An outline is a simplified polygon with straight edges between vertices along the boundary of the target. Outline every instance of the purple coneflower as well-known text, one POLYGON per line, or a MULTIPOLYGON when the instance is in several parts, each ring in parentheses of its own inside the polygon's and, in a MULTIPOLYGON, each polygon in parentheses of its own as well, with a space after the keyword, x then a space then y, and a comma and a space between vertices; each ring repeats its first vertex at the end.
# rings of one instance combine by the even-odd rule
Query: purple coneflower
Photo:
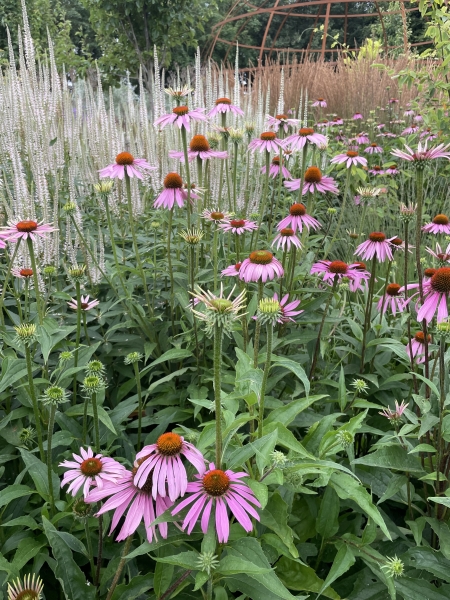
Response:
POLYGON ((445 250, 445 251, 441 248, 440 244, 436 243, 436 250, 434 251, 430 248, 426 247, 426 251, 439 261, 441 263, 450 262, 450 243, 445 250))
POLYGON ((172 109, 172 113, 167 114, 160 117, 154 122, 155 127, 159 125, 163 128, 169 124, 176 124, 180 129, 184 126, 187 131, 190 131, 190 120, 197 121, 205 121, 206 117, 203 113, 205 109, 199 108, 190 110, 187 106, 178 106, 172 109))
POLYGON ((343 125, 343 119, 339 117, 336 117, 329 121, 329 125, 334 126, 338 126, 343 125))
POLYGON ((327 143, 327 138, 322 134, 315 132, 313 128, 304 127, 304 128, 299 129, 297 134, 294 134, 285 139, 285 143, 290 146, 292 150, 299 150, 303 149, 308 142, 317 146, 322 144, 327 143))
POLYGON ((188 195, 187 191, 183 189, 183 181, 179 174, 172 172, 173 173, 168 173, 163 182, 164 189, 156 199, 153 204, 154 208, 166 208, 172 211, 175 201, 180 208, 182 208, 188 195))
POLYGON ((70 461, 66 460, 58 465, 68 469, 63 476, 61 487, 70 483, 67 492, 75 496, 83 486, 83 495, 86 496, 92 486, 102 489, 106 483, 113 483, 122 477, 126 470, 120 463, 109 457, 105 457, 101 454, 94 454, 90 447, 86 450, 80 447, 80 455, 72 454, 74 460, 70 461))
POLYGON ((311 227, 313 230, 321 228, 321 224, 314 218, 307 214, 305 205, 301 203, 294 203, 289 210, 289 215, 280 221, 276 229, 279 231, 290 226, 295 232, 298 228, 301 233, 304 225, 309 230, 311 227))
POLYGON ((361 120, 363 119, 363 115, 360 113, 355 113, 352 118, 354 120, 361 120))
POLYGON ((370 154, 382 153, 383 152, 383 148, 376 143, 372 143, 367 147, 365 148, 364 152, 370 154))
POLYGON ((370 170, 369 168, 369 174, 376 175, 382 175, 384 174, 384 170, 378 165, 374 165, 370 170))
POLYGON ((395 411, 393 411, 389 407, 378 413, 385 417, 394 423, 400 420, 403 413, 408 406, 403 400, 399 406, 397 399, 395 402, 395 411))
MULTIPOLYGON (((224 159, 228 158, 228 153, 225 151, 220 151, 212 150, 206 137, 202 135, 195 135, 190 142, 188 153, 188 161, 191 162, 196 158, 200 158, 202 160, 208 160, 212 158, 217 158, 224 159)), ((183 164, 185 161, 184 151, 169 151, 169 156, 172 158, 178 158, 183 164)))
POLYGON ((243 263, 236 263, 238 264, 231 265, 221 271, 221 275, 224 276, 230 276, 235 277, 239 275, 239 271, 242 264, 243 263))
POLYGON ((300 240, 297 236, 292 228, 282 228, 272 242, 273 247, 276 243, 277 251, 281 247, 283 250, 290 251, 292 246, 299 248, 303 247, 300 240))
POLYGON ((349 288, 351 292, 355 292, 359 290, 362 291, 367 287, 367 281, 370 277, 370 273, 367 270, 365 262, 356 262, 351 265, 353 269, 365 275, 363 278, 349 279, 349 288))
POLYGON ((328 120, 326 119, 324 119, 316 123, 316 127, 321 128, 325 128, 329 126, 330 124, 328 120))
POLYGON ((270 131, 271 132, 264 132, 261 134, 259 139, 252 140, 248 146, 248 149, 254 153, 257 149, 261 152, 265 151, 270 152, 278 152, 282 147, 283 149, 284 141, 277 138, 275 133, 270 131))
POLYGON ((24 577, 23 582, 18 578, 11 583, 8 583, 8 587, 7 592, 8 596, 8 600, 41 600, 44 586, 41 578, 35 574, 31 575, 29 574, 24 577))
POLYGON ((289 118, 286 114, 279 114, 274 116, 266 115, 266 120, 270 128, 277 132, 280 127, 286 132, 287 132, 290 126, 295 127, 298 123, 298 119, 293 119, 289 118))
POLYGON ((341 164, 346 163, 346 167, 349 168, 353 165, 358 166, 359 164, 363 166, 367 166, 367 159, 363 157, 359 156, 358 151, 350 150, 345 153, 340 154, 332 158, 330 162, 334 164, 341 164))
MULTIPOLYGON (((300 304, 301 300, 295 300, 291 302, 288 302, 289 298, 289 294, 286 294, 279 302, 281 310, 281 315, 278 321, 280 323, 295 322, 294 317, 304 312, 303 310, 295 310, 300 304)), ((273 300, 278 301, 278 295, 276 292, 273 297, 273 300)))
POLYGON ((422 115, 418 114, 414 116, 413 120, 418 123, 424 122, 423 121, 423 119, 422 115))
POLYGON ((359 269, 354 263, 350 265, 342 261, 334 261, 322 260, 312 265, 310 272, 312 274, 323 274, 323 281, 331 285, 334 283, 336 276, 338 280, 342 280, 342 278, 347 278, 351 281, 359 281, 367 279, 369 275, 367 271, 359 269))
POLYGON ((440 267, 429 280, 423 282, 424 303, 419 310, 417 315, 417 319, 420 323, 424 318, 428 324, 433 318, 437 309, 437 322, 442 321, 448 317, 448 309, 447 304, 450 291, 450 267, 440 267))
MULTIPOLYGON (((29 238, 33 241, 38 237, 44 238, 48 233, 50 233, 58 230, 50 224, 39 223, 33 220, 19 220, 17 221, 10 221, 7 227, 1 227, 0 236, 4 241, 8 241, 14 243, 19 239, 23 239, 25 240, 29 238)), ((2 240, 2 244, 0 247, 6 247, 2 240)))
POLYGON ((416 125, 413 124, 403 130, 401 134, 402 135, 411 135, 415 134, 419 131, 419 127, 416 125))
MULTIPOLYGON (((115 511, 111 523, 110 536, 117 525, 127 510, 128 511, 118 535, 115 541, 122 541, 135 532, 143 520, 147 539, 151 543, 154 536, 157 540, 156 527, 150 527, 151 523, 174 504, 168 497, 157 496, 154 502, 152 495, 153 485, 151 473, 142 488, 139 488, 132 482, 139 466, 139 461, 135 461, 132 472, 125 470, 121 478, 114 483, 105 483, 102 489, 92 490, 84 499, 86 503, 95 503, 109 497, 95 516, 103 514, 111 510, 115 511)), ((158 527, 162 537, 167 538, 168 523, 160 523, 158 527)))
POLYGON ((411 116, 415 115, 415 111, 414 110, 409 108, 405 112, 404 110, 403 116, 408 117, 406 116, 411 116))
POLYGON ((33 275, 33 270, 30 268, 15 268, 11 269, 11 274, 18 278, 22 278, 27 279, 31 278, 33 275))
POLYGON ((224 213, 220 211, 210 211, 206 209, 205 209, 202 214, 202 218, 217 223, 228 221, 231 217, 231 215, 227 213, 224 213))
MULTIPOLYGON (((272 158, 271 164, 269 168, 269 176, 274 179, 278 177, 280 173, 280 158, 278 155, 272 158)), ((283 178, 290 178, 291 175, 288 169, 282 164, 281 167, 281 173, 283 178)), ((266 174, 266 166, 261 167, 261 173, 266 174)))
MULTIPOLYGON (((337 194, 339 190, 338 189, 335 180, 331 177, 323 176, 319 168, 315 166, 311 166, 306 169, 304 176, 304 181, 302 195, 304 195, 309 192, 312 193, 316 192, 325 193, 329 192, 330 193, 337 194)), ((296 179, 294 180, 284 182, 285 187, 292 191, 298 190, 300 186, 300 179, 296 179)))
POLYGON ((89 301, 90 295, 80 296, 80 304, 78 305, 77 299, 73 299, 67 303, 69 307, 76 311, 79 308, 84 311, 90 310, 99 304, 99 301, 94 299, 94 300, 89 301))
POLYGON ((318 107, 325 108, 327 107, 327 103, 325 99, 323 98, 318 98, 312 103, 312 107, 318 107))
POLYGON ((224 471, 215 468, 214 463, 210 463, 209 469, 204 475, 195 475, 199 481, 188 484, 187 490, 190 495, 179 504, 171 513, 175 515, 190 504, 194 503, 187 514, 182 525, 182 529, 187 529, 187 534, 191 533, 202 512, 201 527, 203 533, 207 534, 211 513, 214 513, 217 536, 219 543, 227 543, 229 536, 229 519, 227 506, 239 524, 248 532, 254 528, 248 514, 259 521, 259 515, 251 504, 257 507, 261 506, 250 488, 240 480, 248 475, 244 472, 236 473, 230 470, 224 471))
MULTIPOLYGON (((406 350, 412 361, 414 358, 416 364, 420 364, 425 362, 425 336, 422 331, 418 331, 414 336, 408 343, 406 347, 406 350)), ((429 344, 431 341, 431 336, 429 333, 427 336, 427 343, 429 344)))
POLYGON ((230 232, 237 235, 241 235, 248 231, 259 229, 257 223, 244 219, 232 219, 228 220, 224 223, 219 224, 219 228, 225 231, 230 232))
POLYGON ((215 101, 215 105, 209 112, 207 117, 212 118, 216 116, 216 115, 230 112, 240 116, 244 116, 244 111, 236 105, 233 105, 230 99, 225 97, 221 97, 223 98, 219 98, 215 101))
POLYGON ((426 141, 430 141, 437 138, 438 137, 437 134, 431 132, 431 128, 427 128, 427 129, 420 133, 420 139, 426 138, 426 141))
POLYGON ((115 157, 115 162, 98 171, 100 178, 117 178, 122 181, 126 173, 130 178, 135 177, 142 180, 143 177, 139 169, 148 170, 154 170, 157 168, 152 166, 144 159, 134 158, 133 155, 128 152, 121 152, 115 157))
POLYGON ((260 280, 265 283, 268 280, 272 280, 276 277, 281 277, 285 274, 282 265, 274 256, 271 252, 263 250, 258 250, 250 253, 249 257, 242 262, 239 272, 239 278, 243 280, 247 283, 252 282, 256 282, 260 280))
POLYGON ((445 144, 440 144, 434 148, 427 148, 427 140, 423 145, 420 141, 418 144, 417 150, 415 151, 405 144, 406 152, 398 149, 393 150, 391 154, 408 161, 418 163, 439 158, 450 158, 450 154, 447 150, 450 146, 450 144, 444 145, 445 144))
POLYGON ((399 100, 396 98, 390 98, 388 102, 390 104, 394 104, 399 103, 399 100))
POLYGON ((206 469, 203 456, 191 443, 184 441, 184 437, 172 432, 160 435, 156 443, 144 447, 135 457, 139 464, 133 483, 140 488, 146 485, 149 475, 153 476, 152 494, 155 501, 158 495, 162 497, 168 496, 173 501, 185 494, 188 482, 186 470, 181 460, 183 455, 196 469, 201 475, 206 469))
POLYGON ((386 259, 393 260, 391 239, 387 240, 385 234, 381 232, 373 232, 369 234, 369 239, 364 242, 357 247, 354 254, 361 257, 364 260, 370 260, 375 256, 379 262, 384 262, 386 259))
POLYGON ((390 306, 391 311, 394 316, 399 312, 403 312, 404 311, 409 300, 409 298, 407 302, 402 295, 401 286, 396 283, 391 283, 386 286, 386 296, 381 297, 377 305, 377 310, 384 314, 390 306))
POLYGON ((433 219, 431 223, 429 223, 422 227, 422 231, 423 231, 437 235, 438 234, 450 234, 450 221, 448 217, 444 214, 437 214, 433 219))
POLYGON ((370 143, 370 140, 367 134, 363 132, 361 133, 359 133, 355 138, 356 143, 361 145, 362 144, 366 144, 370 143))
MULTIPOLYGON (((423 273, 424 277, 424 281, 427 281, 436 273, 437 269, 438 268, 426 268, 423 273)), ((413 287, 418 287, 418 284, 413 284, 413 287)), ((408 289, 409 288, 412 286, 408 285, 408 289)), ((449 257, 450 259, 450 254, 449 257)))
POLYGON ((399 171, 396 164, 393 164, 385 169, 385 174, 390 175, 396 175, 400 172, 399 171))

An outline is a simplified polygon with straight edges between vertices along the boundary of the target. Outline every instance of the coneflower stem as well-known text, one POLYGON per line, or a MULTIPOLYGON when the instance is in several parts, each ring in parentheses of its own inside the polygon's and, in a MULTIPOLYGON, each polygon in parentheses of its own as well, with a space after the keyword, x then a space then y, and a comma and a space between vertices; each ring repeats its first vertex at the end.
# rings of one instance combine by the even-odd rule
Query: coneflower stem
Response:
POLYGON ((203 162, 202 160, 198 155, 197 160, 197 168, 198 186, 201 188, 203 185, 203 162))
POLYGON ((259 409, 258 430, 258 438, 261 438, 263 434, 264 406, 265 392, 266 387, 271 364, 271 357, 273 338, 273 323, 268 323, 266 327, 267 333, 267 351, 262 383, 260 397, 259 409))
POLYGON ((309 376, 309 380, 312 381, 314 376, 319 354, 320 348, 321 337, 324 325, 333 296, 337 286, 338 280, 338 275, 336 274, 334 278, 333 285, 326 304, 323 314, 318 333, 310 372, 309 376))
POLYGON ((386 295, 387 287, 389 283, 389 277, 392 264, 392 261, 389 261, 388 264, 383 293, 382 300, 382 304, 380 314, 380 322, 379 320, 380 325, 382 324, 383 312, 384 314, 385 307, 386 295))
POLYGON ((234 142, 234 146, 233 169, 233 209, 236 214, 237 208, 237 174, 238 152, 238 144, 234 142))
POLYGON ((260 213, 258 221, 258 228, 256 232, 256 236, 255 247, 257 246, 259 238, 262 222, 264 218, 266 208, 268 192, 269 177, 270 161, 270 152, 266 150, 266 161, 265 167, 266 167, 263 196, 261 202, 259 206, 259 211, 260 213))
POLYGON ((127 197, 129 222, 137 265, 139 271, 144 285, 144 292, 147 304, 149 310, 151 310, 151 303, 147 286, 146 278, 142 263, 140 257, 138 244, 136 234, 132 200, 131 195, 131 181, 129 176, 126 172, 125 175, 126 191, 127 197))
POLYGON ((30 349, 28 343, 25 346, 25 353, 27 368, 28 381, 29 389, 29 393, 31 398, 36 426, 36 430, 37 434, 40 457, 41 461, 44 462, 45 456, 43 446, 42 433, 39 410, 38 407, 36 393, 34 385, 32 363, 31 354, 30 349))
POLYGON ((215 408, 216 447, 215 448, 215 463, 216 469, 221 469, 222 449, 221 414, 221 361, 222 347, 223 329, 217 322, 214 326, 214 362, 213 366, 214 370, 214 386, 215 408))
POLYGON ((108 201, 108 194, 103 194, 104 205, 106 214, 111 246, 115 265, 123 290, 126 296, 129 297, 128 289, 127 289, 121 272, 120 265, 117 255, 117 250, 115 242, 114 232, 112 223, 111 214, 108 201))
MULTIPOLYGON (((99 583, 101 570, 102 561, 103 545, 103 515, 98 516, 98 523, 99 527, 98 532, 98 539, 97 560, 96 571, 95 575, 94 584, 97 587, 99 583)), ((100 509, 100 502, 98 505, 100 509)))
POLYGON ((8 265, 0 299, 0 307, 1 323, 4 327, 5 324, 3 311, 4 309, 4 300, 9 279, 11 275, 11 270, 13 265, 20 246, 21 238, 19 238, 16 243, 15 249, 11 259, 8 265))
MULTIPOLYGON (((254 362, 253 366, 255 369, 258 368, 259 344, 261 324, 260 320, 256 320, 255 334, 254 339, 254 362)), ((258 283, 258 289, 257 306, 259 306, 259 302, 262 300, 263 294, 264 285, 261 279, 258 283)))
POLYGON ((361 363, 360 370, 362 374, 364 370, 365 359, 366 341, 367 334, 370 326, 372 309, 372 302, 375 283, 375 275, 377 262, 376 261, 376 255, 372 259, 371 275, 368 292, 367 303, 365 313, 363 332, 362 346, 361 355, 361 363))
POLYGON ((91 577, 94 582, 95 572, 93 553, 92 542, 89 527, 88 520, 88 516, 87 518, 86 516, 84 526, 85 524, 85 530, 87 549, 90 564, 91 572, 91 577))
POLYGON ((91 398, 93 414, 94 426, 94 430, 95 448, 97 453, 101 452, 100 451, 100 446, 99 423, 98 413, 97 400, 97 394, 93 393, 91 398))
POLYGON ((282 151, 280 148, 280 153, 279 158, 280 162, 279 167, 278 188, 277 193, 277 197, 274 215, 270 222, 269 227, 269 239, 272 233, 273 222, 276 221, 279 210, 280 203, 281 199, 282 184, 283 178, 282 168, 283 164, 282 151))
POLYGON ((302 203, 303 197, 303 189, 304 177, 306 169, 306 163, 308 146, 308 142, 306 142, 303 148, 302 154, 301 173, 300 181, 299 194, 299 203, 302 203))
POLYGON ((137 388, 138 400, 138 429, 137 448, 139 452, 141 449, 141 439, 142 417, 142 412, 143 408, 142 399, 142 391, 140 375, 139 367, 137 362, 134 362, 133 367, 134 365, 134 370, 137 388))
POLYGON ((191 202, 191 184, 189 163, 188 156, 187 138, 186 129, 183 125, 181 128, 181 134, 183 146, 185 165, 186 172, 187 194, 187 198, 186 202, 187 206, 187 229, 190 230, 191 226, 191 209, 192 211, 191 202))
POLYGON ((38 317, 40 326, 43 322, 43 313, 40 294, 38 277, 37 268, 34 250, 32 238, 28 237, 27 242, 30 258, 33 273, 33 277, 37 310, 38 317))
POLYGON ((47 435, 47 467, 48 481, 49 491, 50 505, 52 516, 55 512, 54 495, 52 473, 53 475, 52 466, 52 439, 55 419, 56 407, 55 405, 50 405, 48 426, 47 435))
POLYGON ((323 259, 324 260, 326 259, 334 244, 337 238, 344 216, 346 204, 346 200, 348 192, 350 179, 351 169, 347 169, 347 173, 346 182, 344 190, 342 203, 339 218, 335 230, 333 237, 328 247, 325 252, 323 259))
MULTIPOLYGON (((74 367, 77 368, 78 366, 78 357, 80 341, 81 331, 81 298, 80 281, 75 281, 76 291, 77 313, 76 338, 76 343, 74 355, 74 367)), ((75 372, 73 382, 73 391, 72 404, 76 406, 77 396, 77 374, 75 372)))
POLYGON ((171 247, 172 227, 173 213, 173 209, 169 211, 169 217, 167 237, 167 258, 168 266, 170 281, 170 308, 172 327, 172 336, 175 336, 174 313, 174 283, 172 263, 171 256, 171 247))
MULTIPOLYGON (((441 493, 440 478, 441 462, 444 449, 444 440, 442 436, 442 430, 445 406, 446 393, 445 386, 445 380, 446 376, 445 367, 445 335, 441 335, 440 343, 439 362, 439 381, 440 385, 439 420, 437 440, 436 471, 436 493, 439 497, 441 493)), ((436 517, 439 518, 442 514, 439 503, 435 505, 436 517)))
POLYGON ((115 589, 119 581, 126 562, 126 557, 129 551, 133 537, 132 533, 126 540, 123 550, 121 559, 119 564, 115 575, 110 588, 107 595, 106 600, 111 600, 115 589))
POLYGON ((218 229, 217 225, 214 225, 213 246, 212 250, 213 254, 213 279, 214 285, 213 289, 215 293, 217 288, 218 266, 218 239, 219 241, 218 234, 218 229))

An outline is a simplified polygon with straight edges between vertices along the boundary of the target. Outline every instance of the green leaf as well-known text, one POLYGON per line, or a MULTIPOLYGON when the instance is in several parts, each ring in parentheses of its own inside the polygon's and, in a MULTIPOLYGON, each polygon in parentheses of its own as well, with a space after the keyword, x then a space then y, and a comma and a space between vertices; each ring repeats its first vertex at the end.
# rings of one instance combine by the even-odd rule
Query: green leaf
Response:
POLYGON ((323 398, 327 397, 327 395, 317 395, 304 399, 297 399, 284 406, 271 411, 264 421, 264 426, 265 426, 271 423, 280 423, 287 426, 295 419, 297 415, 305 410, 315 402, 323 398))
MULTIPOLYGON (((297 591, 305 591, 318 593, 323 586, 324 581, 317 576, 313 568, 301 564, 295 561, 282 557, 277 563, 277 572, 280 578, 288 588, 297 591)), ((340 596, 330 587, 322 591, 322 595, 333 600, 339 600, 340 596)))
POLYGON ((273 571, 270 567, 264 567, 256 565, 249 561, 232 555, 226 555, 220 562, 217 568, 217 572, 224 576, 228 576, 241 573, 244 573, 251 576, 263 574, 273 571))
POLYGON ((186 349, 180 349, 174 348, 169 350, 141 371, 141 377, 148 372, 154 367, 164 362, 172 360, 180 360, 180 359, 192 357, 192 352, 186 349))
POLYGON ((283 356, 273 356, 272 359, 272 366, 275 367, 277 366, 286 368, 294 374, 302 383, 304 387, 305 391, 305 395, 308 397, 310 389, 310 383, 308 378, 304 370, 300 364, 283 356))
POLYGON ((353 460, 351 464, 358 465, 363 465, 375 467, 379 467, 413 473, 423 473, 424 471, 421 465, 419 458, 412 455, 408 454, 407 450, 399 446, 384 446, 369 454, 360 458, 353 460))
POLYGON ((407 577, 402 577, 395 580, 395 589, 403 596, 404 600, 448 600, 448 592, 441 593, 434 585, 423 579, 418 579, 407 577))
MULTIPOLYGON (((47 466, 34 455, 23 448, 19 448, 23 460, 28 472, 33 480, 37 491, 46 501, 49 497, 47 466)), ((60 481, 57 475, 52 471, 52 480, 55 499, 59 498, 60 481)))
POLYGON ((169 524, 167 538, 158 537, 158 541, 154 541, 150 543, 146 541, 137 548, 127 555, 126 559, 131 559, 151 552, 155 552, 157 549, 172 543, 176 544, 176 543, 188 541, 196 541, 202 539, 204 534, 200 530, 194 529, 190 535, 183 532, 169 524))
POLYGON ((260 523, 269 528, 277 534, 288 548, 294 558, 298 558, 298 552, 293 541, 293 530, 287 525, 288 517, 288 504, 283 500, 278 492, 275 492, 271 497, 265 509, 260 512, 260 523))
POLYGON ((36 556, 41 548, 46 545, 42 541, 40 542, 33 537, 28 537, 30 538, 25 538, 20 541, 16 552, 14 558, 12 562, 13 566, 19 570, 23 568, 27 563, 30 560, 36 556))
POLYGON ((161 557, 154 557, 155 561, 163 563, 182 567, 186 569, 196 570, 200 570, 197 559, 198 559, 199 554, 193 551, 188 551, 187 552, 183 552, 174 555, 161 557))
POLYGON ((316 531, 325 539, 332 537, 338 531, 339 527, 338 519, 339 515, 340 505, 339 498, 335 490, 331 486, 327 486, 322 499, 316 522, 316 531))
POLYGON ((345 382, 345 375, 343 366, 341 364, 341 367, 339 379, 338 396, 338 400, 339 406, 342 412, 344 410, 347 404, 347 392, 345 382))
POLYGON ((247 478, 246 481, 247 484, 251 489, 260 503, 263 510, 266 506, 268 501, 268 487, 264 483, 257 481, 253 479, 247 478))
POLYGON ((0 393, 4 392, 8 387, 14 385, 18 381, 27 375, 27 369, 25 360, 21 359, 15 359, 7 358, 2 361, 2 374, 0 378, 0 393))
POLYGON ((441 552, 436 551, 428 547, 418 547, 414 548, 410 548, 405 555, 402 555, 402 559, 406 566, 412 567, 416 569, 423 569, 431 573, 436 577, 450 583, 450 561, 442 556, 441 552))
POLYGON ((171 380, 176 377, 183 375, 188 369, 188 367, 186 367, 170 373, 170 374, 164 377, 153 382, 152 383, 148 388, 147 392, 149 393, 153 391, 156 387, 171 380))
POLYGON ((382 517, 378 510, 374 505, 370 496, 363 486, 350 476, 344 473, 333 473, 330 478, 330 484, 335 490, 338 495, 341 499, 350 499, 357 503, 363 511, 374 520, 374 521, 381 529, 388 539, 391 539, 390 534, 382 517))
POLYGON ((276 430, 277 432, 277 444, 296 453, 301 457, 306 459, 315 460, 315 457, 309 453, 297 439, 293 433, 283 425, 279 423, 272 423, 264 427, 263 434, 267 435, 276 430))
POLYGON ((95 587, 87 583, 85 576, 73 559, 71 550, 59 535, 55 527, 43 515, 43 523, 45 532, 50 545, 56 562, 52 567, 55 575, 61 584, 66 600, 95 600, 96 592, 95 587))
POLYGON ((335 581, 342 575, 347 572, 354 563, 356 559, 348 546, 343 544, 336 555, 331 568, 319 592, 319 596, 335 581))
POLYGON ((116 587, 111 600, 134 600, 142 595, 149 590, 153 588, 153 577, 149 574, 141 575, 134 577, 130 582, 122 584, 116 587))
MULTIPOLYGON (((108 414, 102 406, 100 405, 97 406, 99 419, 112 433, 117 434, 117 432, 108 414)), ((72 406, 65 410, 64 414, 69 417, 78 416, 82 416, 84 413, 84 404, 72 406)), ((93 418, 93 408, 90 402, 87 407, 87 415, 93 418)))
POLYGON ((25 485, 11 485, 3 489, 0 493, 0 507, 3 507, 7 505, 12 501, 18 498, 30 495, 36 492, 25 485))

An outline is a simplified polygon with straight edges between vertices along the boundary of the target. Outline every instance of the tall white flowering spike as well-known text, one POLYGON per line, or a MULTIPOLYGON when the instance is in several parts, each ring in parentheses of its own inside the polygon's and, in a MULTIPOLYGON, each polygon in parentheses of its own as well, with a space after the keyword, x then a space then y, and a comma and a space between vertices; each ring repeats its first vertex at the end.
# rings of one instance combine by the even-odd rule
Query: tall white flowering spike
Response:
POLYGON ((278 102, 277 107, 277 114, 283 114, 284 112, 284 80, 285 82, 284 75, 284 68, 281 69, 280 82, 280 89, 278 102))

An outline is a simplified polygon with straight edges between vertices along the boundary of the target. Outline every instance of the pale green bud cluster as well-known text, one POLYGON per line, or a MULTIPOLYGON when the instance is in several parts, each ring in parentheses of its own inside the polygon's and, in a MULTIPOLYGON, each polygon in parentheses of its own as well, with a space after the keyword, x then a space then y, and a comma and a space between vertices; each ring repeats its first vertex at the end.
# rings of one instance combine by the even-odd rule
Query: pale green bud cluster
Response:
POLYGON ((94 189, 97 193, 104 194, 108 194, 111 190, 114 184, 115 183, 111 180, 106 180, 100 182, 96 184, 94 184, 94 189))
POLYGON ((211 571, 215 570, 219 563, 218 556, 211 552, 206 552, 198 554, 200 555, 197 558, 197 564, 200 570, 210 575, 211 571))
POLYGON ((343 447, 344 448, 346 448, 352 445, 354 441, 354 437, 352 433, 348 431, 342 430, 344 431, 339 431, 336 436, 336 437, 339 442, 343 447))
POLYGON ((385 572, 388 577, 395 578, 403 576, 404 572, 404 565, 403 561, 396 556, 391 558, 387 558, 387 563, 381 567, 385 572))
POLYGON ((271 453, 272 465, 277 468, 282 468, 287 464, 288 460, 286 456, 283 452, 275 450, 271 453))
POLYGON ((359 395, 360 394, 362 393, 367 394, 369 387, 365 381, 361 379, 354 379, 351 385, 359 395))
POLYGON ((27 346, 31 345, 36 339, 36 325, 32 324, 23 324, 14 327, 16 334, 16 342, 23 344, 27 346))
POLYGON ((185 242, 189 245, 193 246, 198 245, 203 238, 205 233, 200 230, 193 228, 193 229, 181 231, 179 234, 185 242))
POLYGON ((90 397, 94 394, 98 393, 105 388, 105 382, 102 377, 100 377, 97 375, 88 375, 84 380, 82 386, 83 391, 86 396, 90 397))
POLYGON ((57 406, 68 401, 68 392, 60 386, 51 386, 45 390, 41 398, 41 402, 45 405, 57 406))
POLYGON ((262 298, 259 303, 257 313, 257 317, 261 324, 268 324, 275 325, 279 320, 282 316, 282 311, 280 303, 276 300, 272 298, 262 298))
POLYGON ((127 365, 133 364, 138 362, 142 360, 143 356, 143 355, 138 352, 131 352, 125 357, 124 362, 127 365))
POLYGON ((101 361, 97 360, 91 360, 86 366, 86 372, 88 376, 95 375, 99 375, 97 376, 103 377, 103 376, 105 372, 105 367, 101 361))
POLYGON ((63 210, 68 214, 70 215, 75 213, 77 208, 76 204, 73 202, 68 202, 63 206, 63 210))

